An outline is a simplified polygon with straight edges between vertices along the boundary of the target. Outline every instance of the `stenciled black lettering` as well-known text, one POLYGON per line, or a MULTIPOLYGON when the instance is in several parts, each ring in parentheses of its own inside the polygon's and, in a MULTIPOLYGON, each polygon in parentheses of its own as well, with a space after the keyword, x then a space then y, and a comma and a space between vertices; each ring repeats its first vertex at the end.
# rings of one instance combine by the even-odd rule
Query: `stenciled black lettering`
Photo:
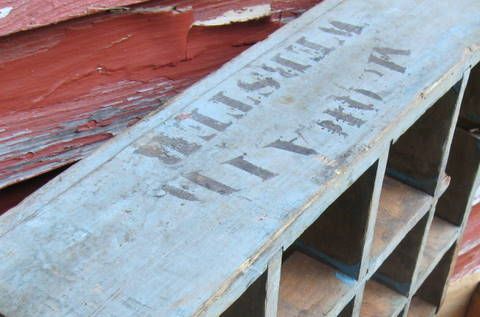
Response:
POLYGON ((231 165, 248 173, 256 176, 260 178, 265 181, 276 176, 277 174, 271 172, 265 169, 255 165, 250 162, 246 160, 245 160, 243 156, 239 156, 239 157, 233 159, 226 162, 224 163, 231 165))
POLYGON ((182 154, 187 156, 192 154, 201 148, 201 145, 191 142, 189 142, 179 137, 172 137, 162 134, 158 134, 151 139, 158 143, 169 147, 182 154))
POLYGON ((251 74, 258 78, 258 79, 253 82, 247 82, 242 80, 238 80, 237 83, 238 87, 248 92, 259 92, 262 96, 267 96, 271 94, 276 90, 280 88, 280 83, 271 77, 264 77, 258 73, 253 73, 251 74))
POLYGON ((344 132, 343 133, 343 128, 339 125, 330 120, 323 120, 316 123, 320 126, 320 127, 326 129, 329 133, 334 134, 345 137, 349 136, 344 132))
POLYGON ((337 101, 348 107, 355 109, 362 110, 374 110, 374 105, 372 104, 366 104, 353 99, 349 96, 334 96, 333 98, 337 101))
POLYGON ((346 112, 344 108, 340 106, 336 107, 338 108, 332 109, 327 109, 327 110, 323 112, 333 117, 338 121, 342 121, 345 122, 350 125, 353 126, 361 127, 365 122, 365 121, 359 118, 358 118, 351 114, 346 112))
POLYGON ((221 91, 211 98, 210 101, 212 101, 216 103, 221 103, 230 107, 238 110, 242 112, 246 113, 253 109, 253 107, 245 103, 227 96, 225 95, 223 91, 221 91))
POLYGON ((201 145, 191 142, 189 142, 179 137, 171 137, 164 134, 158 134, 152 138, 152 142, 138 147, 135 152, 143 155, 156 158, 160 160, 164 163, 168 165, 172 165, 180 162, 181 158, 174 154, 172 150, 182 154, 188 156, 200 149, 201 145))
POLYGON ((325 27, 320 27, 320 29, 324 32, 340 36, 347 37, 351 37, 354 35, 358 35, 362 33, 363 27, 343 22, 337 21, 331 21, 330 23, 332 27, 327 28, 325 27))
POLYGON ((232 122, 227 123, 221 122, 217 120, 199 113, 198 114, 198 109, 194 109, 191 114, 191 118, 195 121, 196 121, 202 124, 220 132, 222 132, 226 130, 232 123, 232 122))
POLYGON ((311 67, 311 65, 307 65, 301 64, 281 56, 280 54, 276 54, 271 60, 274 62, 291 69, 295 71, 303 73, 307 69, 311 67))
POLYGON ((352 89, 356 92, 363 95, 368 97, 374 99, 381 101, 384 99, 378 94, 368 90, 364 89, 352 89))
MULTIPOLYGON (((323 45, 313 42, 309 40, 304 36, 303 36, 295 42, 298 45, 310 49, 308 50, 303 49, 302 52, 309 54, 311 56, 313 60, 317 62, 323 59, 328 55, 336 49, 333 47, 327 47, 323 45), (313 51, 314 53, 310 52, 313 51)), ((293 46, 290 46, 286 48, 289 49, 293 50, 293 46)))
POLYGON ((192 172, 184 175, 184 177, 190 181, 196 184, 209 190, 217 193, 223 195, 229 195, 239 190, 235 189, 219 182, 213 179, 203 175, 197 172, 192 172))
POLYGON ((194 195, 182 189, 173 186, 167 185, 162 186, 162 188, 165 192, 180 199, 190 201, 199 201, 199 199, 194 195))
POLYGON ((406 67, 400 65, 392 61, 391 57, 392 55, 403 56, 408 56, 411 54, 410 50, 395 49, 386 47, 375 47, 369 58, 368 62, 373 63, 388 69, 401 73, 405 73, 406 67))
POLYGON ((269 147, 276 148, 282 150, 287 151, 298 154, 305 155, 314 155, 318 153, 313 149, 294 144, 295 139, 291 141, 283 141, 279 139, 271 143, 264 147, 269 147))

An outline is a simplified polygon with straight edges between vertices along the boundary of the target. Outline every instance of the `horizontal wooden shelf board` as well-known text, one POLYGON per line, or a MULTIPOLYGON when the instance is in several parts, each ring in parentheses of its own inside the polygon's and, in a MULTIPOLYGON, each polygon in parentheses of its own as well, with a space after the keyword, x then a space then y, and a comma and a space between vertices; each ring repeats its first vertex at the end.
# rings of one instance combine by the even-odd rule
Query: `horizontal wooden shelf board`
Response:
POLYGON ((357 288, 358 282, 350 277, 343 274, 337 271, 333 268, 314 259, 300 252, 294 252, 283 264, 281 276, 278 315, 280 317, 337 316, 340 311, 344 308, 353 297, 357 288))
POLYGON ((370 272, 375 272, 404 237, 414 226, 430 209, 433 202, 433 197, 421 191, 404 184, 401 182, 389 177, 385 177, 380 198, 379 208, 375 226, 374 238, 371 251, 371 267, 370 272))
POLYGON ((476 0, 415 1, 407 0, 392 3, 381 0, 359 1, 326 0, 216 72, 181 94, 163 110, 148 117, 51 182, 20 205, 0 218, 0 311, 8 316, 122 315, 189 316, 218 316, 243 293, 250 284, 264 272, 270 259, 278 250, 289 245, 386 150, 391 141, 396 138, 462 77, 469 64, 478 62, 480 55, 480 2, 476 0))
POLYGON ((366 283, 366 284, 363 296, 363 301, 360 316, 363 317, 397 317, 404 308, 407 302, 407 298, 393 290, 375 281, 371 280, 366 283))
POLYGON ((436 307, 433 305, 424 300, 417 296, 414 296, 411 301, 410 308, 408 313, 408 317, 434 317, 436 312, 436 307))
POLYGON ((419 263, 418 280, 417 278, 416 288, 418 288, 428 276, 457 239, 458 237, 460 228, 435 216, 430 227, 424 251, 419 263))

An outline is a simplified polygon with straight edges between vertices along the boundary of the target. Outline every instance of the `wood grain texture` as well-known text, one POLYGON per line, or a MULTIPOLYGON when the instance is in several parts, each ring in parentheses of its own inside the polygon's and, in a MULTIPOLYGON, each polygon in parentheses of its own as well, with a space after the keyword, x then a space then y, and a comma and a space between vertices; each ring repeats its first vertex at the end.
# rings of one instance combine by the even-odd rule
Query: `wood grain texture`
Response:
POLYGON ((418 296, 414 296, 411 301, 410 308, 408 313, 408 317, 433 317, 435 316, 436 308, 435 306, 425 301, 419 297, 418 296))
POLYGON ((410 126, 461 78, 466 69, 479 61, 480 3, 475 0, 422 2, 407 0, 393 4, 378 0, 364 2, 327 0, 176 98, 164 110, 150 116, 53 181, 0 219, 0 268, 0 311, 7 315, 112 315, 217 316, 234 303, 248 287, 264 273, 271 258, 279 249, 288 247, 334 201, 383 154, 387 146, 410 126), (276 175, 266 180, 258 175, 276 175))
POLYGON ((426 227, 428 223, 429 215, 424 215, 420 221, 412 228, 398 244, 395 249, 382 264, 373 277, 380 281, 403 295, 408 296, 412 294, 412 286, 415 275, 418 259, 420 255, 422 243, 426 231, 426 227))
POLYGON ((480 315, 480 288, 478 285, 470 301, 467 313, 465 317, 475 317, 480 315))
MULTIPOLYGON (((272 0, 248 0, 239 2, 230 0, 224 1, 217 1, 213 0, 205 1, 183 2, 164 0, 108 0, 104 1, 94 0, 83 0, 79 1, 67 0, 22 0, 18 1, 10 0, 3 0, 0 4, 0 37, 19 32, 59 23, 60 22, 90 15, 107 12, 119 13, 138 8, 138 3, 147 8, 156 7, 178 6, 181 9, 190 5, 195 8, 211 7, 211 14, 204 12, 196 15, 203 21, 214 18, 217 14, 225 12, 229 10, 241 10, 247 7, 262 4, 271 4, 272 0)), ((274 4, 274 8, 295 8, 295 0, 279 0, 274 4)), ((316 3, 311 0, 301 0, 298 2, 307 3, 316 3)))
POLYGON ((280 296, 278 317, 337 316, 341 311, 350 301, 353 298, 357 282, 353 279, 327 265, 299 252, 295 252, 286 260, 283 266, 280 288, 280 296))
POLYGON ((372 270, 374 273, 379 268, 381 263, 391 254, 399 242, 430 209, 432 205, 433 199, 430 195, 424 193, 389 177, 385 177, 380 200, 380 204, 376 222, 374 238, 371 252, 372 270))
MULTIPOLYGON (((397 317, 403 310, 407 302, 407 298, 385 286, 372 280, 366 283, 363 298, 363 302, 360 315, 362 317, 397 317)), ((416 317, 424 317, 420 315, 416 317)))
POLYGON ((465 316, 471 296, 476 288, 477 285, 480 281, 480 273, 479 272, 467 275, 462 277, 455 280, 450 280, 448 284, 447 292, 446 297, 444 303, 440 309, 438 313, 438 317, 465 316))
MULTIPOLYGON (((314 0, 276 1, 271 0, 227 1, 202 0, 192 1, 153 1, 119 11, 102 13, 0 38, 0 67, 2 71, 0 82, 2 87, 0 114, 2 121, 0 125, 0 188, 78 160, 86 156, 108 139, 124 130, 152 111, 162 108, 168 100, 245 50, 253 44, 264 39, 275 30, 318 2, 314 0)), ((59 8, 48 12, 53 15, 88 4, 84 2, 54 2, 59 8)), ((22 5, 25 10, 41 5, 38 1, 31 1, 22 5)), ((51 1, 41 2, 46 9, 51 1)))
POLYGON ((435 216, 430 227, 425 248, 420 260, 418 278, 418 287, 419 287, 439 262, 447 251, 450 249, 454 242, 458 239, 460 228, 445 221, 435 216))

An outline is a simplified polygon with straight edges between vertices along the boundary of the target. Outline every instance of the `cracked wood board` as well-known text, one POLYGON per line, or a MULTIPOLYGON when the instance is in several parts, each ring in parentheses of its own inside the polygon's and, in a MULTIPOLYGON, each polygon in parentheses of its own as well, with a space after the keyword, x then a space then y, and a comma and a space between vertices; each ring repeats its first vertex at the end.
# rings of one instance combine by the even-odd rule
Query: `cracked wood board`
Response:
POLYGON ((480 4, 475 0, 449 1, 404 1, 393 4, 375 0, 361 2, 329 0, 310 11, 171 101, 169 107, 150 116, 50 183, 19 206, 0 218, 0 312, 9 316, 47 315, 53 316, 100 315, 216 316, 226 309, 265 269, 270 258, 280 249, 289 245, 360 175, 432 104, 462 77, 464 71, 479 60, 480 4))

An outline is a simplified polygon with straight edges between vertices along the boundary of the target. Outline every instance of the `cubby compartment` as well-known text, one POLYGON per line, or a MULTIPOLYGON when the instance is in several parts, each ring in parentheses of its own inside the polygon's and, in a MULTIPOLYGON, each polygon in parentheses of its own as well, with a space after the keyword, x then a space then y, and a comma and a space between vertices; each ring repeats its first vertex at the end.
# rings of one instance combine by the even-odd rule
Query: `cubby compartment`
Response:
POLYGON ((385 160, 376 162, 361 175, 349 188, 326 209, 322 214, 297 240, 285 253, 285 259, 282 266, 280 288, 278 315, 283 317, 308 316, 348 316, 352 314, 355 296, 363 285, 360 281, 365 274, 366 266, 367 244, 373 228, 373 221, 378 203, 378 198, 384 172, 385 160))
POLYGON ((406 297, 386 286, 374 280, 369 280, 365 286, 360 315, 362 317, 395 317, 400 316, 408 300, 406 297))
POLYGON ((412 287, 413 280, 419 257, 429 217, 426 213, 405 236, 402 240, 398 242, 394 250, 382 264, 374 274, 373 278, 379 281, 405 296, 408 296, 412 287))
POLYGON ((430 315, 415 315, 411 312, 420 311, 424 311, 428 312, 432 310, 436 310, 440 305, 443 300, 446 285, 451 269, 451 265, 455 255, 456 244, 453 244, 436 264, 424 280, 417 280, 417 284, 414 289, 415 292, 410 307, 409 315, 414 316, 425 317, 430 315))
POLYGON ((299 251, 294 251, 285 261, 282 266, 278 313, 278 317, 315 316, 335 316, 339 315, 354 297, 358 284, 356 280, 328 265, 299 251))
POLYGON ((375 231, 370 256, 370 271, 374 272, 378 270, 382 264, 394 250, 400 242, 427 213, 431 209, 433 201, 433 197, 421 191, 411 187, 391 177, 385 177, 380 198, 380 202, 375 227, 375 231))
MULTIPOLYGON (((448 186, 450 179, 445 172, 448 150, 458 113, 458 102, 459 90, 453 87, 430 108, 408 129, 392 144, 389 152, 385 178, 383 183, 373 241, 370 256, 370 271, 374 273, 378 270, 383 271, 388 267, 388 262, 381 270, 380 268, 385 261, 398 262, 392 252, 397 248, 397 253, 401 254, 402 244, 407 245, 409 250, 413 242, 401 241, 408 238, 415 240, 415 248, 411 249, 414 254, 421 249, 422 239, 429 221, 427 215, 432 211, 435 204, 435 199, 445 191, 448 186), (422 218, 423 222, 413 233, 409 234, 422 218)), ((402 287, 394 287, 398 290, 402 287)))
POLYGON ((458 103, 461 92, 461 81, 444 95, 417 120, 411 127, 407 129, 391 147, 387 169, 388 175, 430 195, 435 197, 436 191, 440 189, 444 178, 444 170, 453 129, 456 123, 458 115, 458 103))
POLYGON ((445 253, 448 251, 458 238, 460 228, 440 218, 435 216, 428 231, 428 234, 424 249, 419 263, 418 272, 417 283, 421 284, 433 270, 440 261, 445 253))
POLYGON ((267 272, 264 272, 258 279, 252 283, 246 291, 226 310, 219 317, 243 317, 247 316, 256 317, 265 317, 265 310, 266 294, 267 272))
POLYGON ((477 129, 467 130, 457 126, 454 136, 451 148, 450 155, 446 169, 451 178, 450 184, 444 195, 441 196, 438 202, 436 210, 436 215, 456 226, 461 226, 465 221, 469 213, 475 189, 478 185, 478 176, 480 160, 480 134, 477 129))
POLYGON ((361 176, 331 205, 325 211, 297 240, 294 245, 297 249, 334 267, 345 274, 357 279, 361 273, 366 251, 365 246, 367 236, 372 227, 378 204, 378 197, 385 167, 377 161, 361 176))
POLYGON ((480 63, 471 70, 469 82, 465 90, 463 101, 461 109, 459 121, 459 125, 466 129, 471 129, 480 128, 480 63))

